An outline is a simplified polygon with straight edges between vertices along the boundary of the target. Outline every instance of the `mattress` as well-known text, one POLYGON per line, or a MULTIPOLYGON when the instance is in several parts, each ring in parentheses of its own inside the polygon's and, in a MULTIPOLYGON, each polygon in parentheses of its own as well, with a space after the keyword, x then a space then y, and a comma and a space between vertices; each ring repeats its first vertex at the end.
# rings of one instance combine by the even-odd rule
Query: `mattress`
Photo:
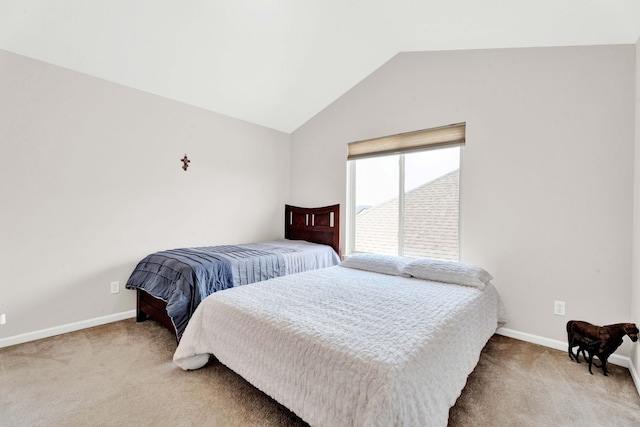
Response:
POLYGON ((211 355, 314 426, 410 426, 421 425, 446 426, 449 412, 464 387, 467 378, 478 362, 481 350, 504 318, 502 303, 496 289, 489 283, 484 289, 377 273, 337 266, 281 277, 211 295, 203 301, 195 312, 174 355, 174 362, 183 369, 196 369, 204 366, 211 355))

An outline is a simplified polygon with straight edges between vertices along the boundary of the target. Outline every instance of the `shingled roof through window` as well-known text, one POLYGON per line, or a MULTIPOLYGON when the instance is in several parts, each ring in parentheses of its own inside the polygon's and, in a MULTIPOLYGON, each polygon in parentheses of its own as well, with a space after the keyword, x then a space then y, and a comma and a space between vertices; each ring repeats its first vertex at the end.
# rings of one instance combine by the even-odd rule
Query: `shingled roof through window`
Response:
MULTIPOLYGON (((405 209, 404 256, 413 257, 428 257, 457 260, 459 256, 459 170, 455 170, 405 193, 405 209)), ((398 199, 396 198, 362 211, 356 215, 356 251, 397 254, 398 199)))

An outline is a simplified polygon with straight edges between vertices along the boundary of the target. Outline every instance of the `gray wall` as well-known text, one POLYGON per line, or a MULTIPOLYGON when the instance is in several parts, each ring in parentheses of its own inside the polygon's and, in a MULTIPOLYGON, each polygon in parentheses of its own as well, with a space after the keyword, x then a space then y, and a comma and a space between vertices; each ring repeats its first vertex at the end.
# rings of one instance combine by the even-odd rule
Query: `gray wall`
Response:
MULTIPOLYGON (((633 243, 633 265, 632 288, 631 302, 632 306, 632 317, 636 322, 640 322, 640 38, 635 46, 636 56, 636 85, 635 94, 636 98, 635 107, 635 162, 634 191, 633 234, 634 238, 633 243)), ((638 345, 634 345, 631 359, 635 369, 640 368, 640 352, 638 345)), ((636 370, 634 380, 638 380, 638 374, 636 370)), ((636 387, 640 389, 640 384, 636 383, 636 387)))
POLYGON ((138 260, 150 252, 176 247, 248 242, 282 236, 284 206, 289 197, 290 135, 216 114, 0 50, 0 175, 0 272, 0 313, 6 313, 7 324, 0 326, 0 339, 133 310, 135 306, 135 293, 124 289, 124 284, 138 260), (121 293, 110 295, 110 281, 121 281, 121 293), (192 160, 188 172, 182 171, 180 159, 186 154, 192 160))
POLYGON ((630 320, 635 84, 635 50, 633 45, 612 46, 403 53, 395 57, 292 134, 291 202, 303 205, 319 199, 325 203, 346 203, 346 143, 358 140, 460 122, 467 122, 467 143, 462 155, 461 186, 461 260, 482 265, 495 276, 494 282, 504 299, 510 320, 506 328, 553 340, 566 340, 565 321, 574 318, 601 324, 630 320), (553 300, 566 301, 566 317, 553 315, 553 300))
MULTIPOLYGON (((111 280, 125 281, 137 261, 149 252, 170 247, 253 241, 282 235, 282 204, 316 205, 346 202, 346 144, 350 141, 466 121, 468 141, 464 151, 461 183, 462 261, 478 263, 490 270, 510 312, 510 329, 562 341, 565 321, 576 317, 599 323, 640 320, 640 263, 632 261, 632 228, 640 236, 637 211, 633 218, 634 123, 638 129, 638 45, 616 46, 405 53, 394 58, 290 136, 2 51, 0 60, 0 138, 3 166, 0 170, 0 266, 3 272, 0 288, 0 313, 7 314, 7 324, 0 327, 0 339, 134 309, 133 292, 108 293, 111 280), (567 317, 552 315, 554 299, 567 301, 567 317), (186 153, 193 160, 188 172, 181 171, 179 159, 186 153)), ((636 204, 640 198, 636 176, 636 204)))

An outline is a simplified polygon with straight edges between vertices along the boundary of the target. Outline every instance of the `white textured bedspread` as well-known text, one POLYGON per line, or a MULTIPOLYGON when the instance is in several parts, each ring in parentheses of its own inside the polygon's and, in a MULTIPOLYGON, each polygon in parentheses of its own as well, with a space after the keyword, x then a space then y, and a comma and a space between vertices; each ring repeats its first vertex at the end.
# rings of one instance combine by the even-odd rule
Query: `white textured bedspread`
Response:
POLYGON ((206 298, 199 306, 190 321, 174 356, 175 363, 184 369, 195 369, 205 365, 209 353, 313 426, 446 426, 450 408, 459 396, 469 375, 477 364, 481 350, 501 322, 502 304, 494 287, 489 285, 481 289, 381 274, 335 266, 329 268, 281 277, 216 293, 206 298))

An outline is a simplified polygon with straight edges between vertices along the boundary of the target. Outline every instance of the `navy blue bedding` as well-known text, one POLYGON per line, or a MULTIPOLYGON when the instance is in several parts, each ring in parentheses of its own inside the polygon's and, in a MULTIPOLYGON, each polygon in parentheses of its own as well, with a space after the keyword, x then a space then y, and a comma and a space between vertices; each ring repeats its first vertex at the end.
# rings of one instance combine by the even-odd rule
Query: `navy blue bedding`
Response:
POLYGON ((208 247, 174 249, 150 254, 139 262, 126 284, 127 289, 142 289, 151 295, 167 303, 167 313, 172 320, 179 341, 191 316, 201 301, 211 293, 238 285, 264 280, 286 274, 286 267, 283 253, 289 251, 279 248, 273 252, 248 245, 229 245, 208 247))

